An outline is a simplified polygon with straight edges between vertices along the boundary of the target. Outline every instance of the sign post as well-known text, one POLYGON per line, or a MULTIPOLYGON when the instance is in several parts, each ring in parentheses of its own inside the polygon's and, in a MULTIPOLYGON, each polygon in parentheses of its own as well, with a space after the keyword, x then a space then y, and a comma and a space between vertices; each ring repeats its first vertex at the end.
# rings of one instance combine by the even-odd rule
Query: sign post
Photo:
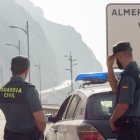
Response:
POLYGON ((112 54, 112 50, 113 46, 114 46, 120 42, 130 42, 131 45, 133 49, 133 53, 134 61, 135 59, 140 67, 140 3, 138 4, 134 4, 128 3, 130 4, 123 3, 117 4, 117 3, 115 4, 111 4, 107 5, 106 10, 106 22, 107 28, 106 26, 107 32, 107 56, 111 54, 112 54))

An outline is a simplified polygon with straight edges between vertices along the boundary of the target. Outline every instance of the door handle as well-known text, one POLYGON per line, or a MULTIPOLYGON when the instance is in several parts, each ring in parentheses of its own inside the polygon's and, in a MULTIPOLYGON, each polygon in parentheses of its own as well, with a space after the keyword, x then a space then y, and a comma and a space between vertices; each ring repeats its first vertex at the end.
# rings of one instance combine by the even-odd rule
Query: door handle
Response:
POLYGON ((52 128, 55 133, 58 132, 58 126, 52 126, 52 128))
POLYGON ((56 133, 59 131, 57 130, 59 129, 55 128, 52 130, 56 133))

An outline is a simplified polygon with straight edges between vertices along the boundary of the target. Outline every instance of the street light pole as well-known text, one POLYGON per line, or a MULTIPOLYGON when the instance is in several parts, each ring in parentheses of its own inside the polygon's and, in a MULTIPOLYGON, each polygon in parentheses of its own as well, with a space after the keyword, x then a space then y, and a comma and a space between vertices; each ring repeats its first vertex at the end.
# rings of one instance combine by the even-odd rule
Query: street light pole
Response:
POLYGON ((0 67, 1 77, 1 86, 2 88, 4 84, 3 71, 2 66, 0 67))
MULTIPOLYGON (((26 22, 26 29, 20 27, 14 26, 10 26, 11 28, 20 29, 21 30, 26 34, 27 38, 27 50, 28 54, 27 52, 29 60, 30 58, 30 51, 29 46, 30 48, 29 41, 29 25, 27 20, 26 22)), ((30 69, 29 71, 29 83, 30 81, 30 69)))
POLYGON ((76 59, 73 59, 72 54, 71 56, 71 51, 69 56, 64 55, 66 56, 63 57, 67 57, 70 62, 70 69, 65 69, 70 71, 71 81, 71 91, 73 91, 73 66, 76 65, 77 65, 77 63, 73 64, 74 61, 76 61, 76 59))
POLYGON ((19 56, 21 53, 20 43, 20 39, 18 43, 19 51, 19 56))
POLYGON ((40 90, 40 94, 39 99, 40 97, 40 103, 41 101, 41 83, 42 85, 41 80, 41 69, 40 62, 38 65, 34 65, 38 67, 39 71, 39 82, 40 90))
POLYGON ((20 41, 19 39, 18 45, 11 44, 9 43, 4 45, 11 46, 15 47, 19 52, 19 56, 20 54, 20 49, 21 51, 20 46, 20 41))
POLYGON ((71 79, 71 91, 73 91, 73 61, 72 56, 70 51, 70 58, 69 56, 70 60, 69 58, 70 62, 70 67, 71 79))
POLYGON ((28 20, 26 23, 26 29, 27 33, 26 31, 27 38, 27 42, 28 54, 28 58, 30 58, 30 54, 29 51, 30 53, 29 46, 29 29, 28 20))

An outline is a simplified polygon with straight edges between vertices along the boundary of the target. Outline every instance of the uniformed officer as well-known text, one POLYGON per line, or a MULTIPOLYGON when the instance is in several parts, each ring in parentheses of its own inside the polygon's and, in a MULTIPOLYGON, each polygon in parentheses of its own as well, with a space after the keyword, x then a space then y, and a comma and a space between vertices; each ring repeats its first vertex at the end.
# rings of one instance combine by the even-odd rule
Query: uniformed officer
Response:
POLYGON ((122 42, 113 47, 113 55, 109 56, 108 59, 107 63, 108 67, 108 76, 110 85, 112 89, 112 91, 116 93, 116 106, 110 120, 110 125, 113 131, 117 132, 117 140, 140 140, 140 71, 138 67, 136 62, 133 61, 132 52, 132 48, 129 42, 122 42), (115 61, 116 59, 116 65, 117 63, 119 69, 123 69, 124 71, 122 72, 120 81, 118 82, 114 74, 113 65, 115 61))
POLYGON ((45 116, 40 102, 39 99, 38 93, 34 86, 29 83, 25 82, 29 69, 30 64, 29 59, 23 56, 18 56, 13 58, 11 62, 11 66, 12 76, 10 80, 4 87, 0 89, 0 108, 3 112, 5 116, 6 120, 4 135, 4 140, 39 140, 39 138, 44 131, 46 124, 45 120, 45 116))

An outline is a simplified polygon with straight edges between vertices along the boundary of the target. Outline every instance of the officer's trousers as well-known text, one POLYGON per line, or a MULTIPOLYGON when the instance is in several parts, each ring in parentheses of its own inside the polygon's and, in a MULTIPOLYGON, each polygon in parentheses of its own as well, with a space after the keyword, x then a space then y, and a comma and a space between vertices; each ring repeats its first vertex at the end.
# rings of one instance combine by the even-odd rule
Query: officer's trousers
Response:
POLYGON ((131 127, 120 127, 117 132, 117 140, 140 140, 140 127, 136 126, 134 127, 135 126, 131 127))
POLYGON ((11 132, 5 129, 4 132, 4 140, 39 140, 39 139, 41 135, 41 133, 36 129, 31 132, 21 133, 17 133, 11 132))
POLYGON ((118 126, 117 135, 117 140, 140 140, 140 117, 126 117, 119 119, 116 123, 117 128, 118 126))

